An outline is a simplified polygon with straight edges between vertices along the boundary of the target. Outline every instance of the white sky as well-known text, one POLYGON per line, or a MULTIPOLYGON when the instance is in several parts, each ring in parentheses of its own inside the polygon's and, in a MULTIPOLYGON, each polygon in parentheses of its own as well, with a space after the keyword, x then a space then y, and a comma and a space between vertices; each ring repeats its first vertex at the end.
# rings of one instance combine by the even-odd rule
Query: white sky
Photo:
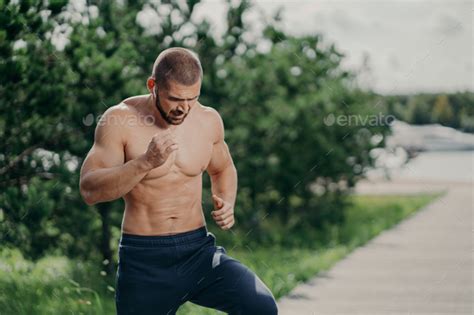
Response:
MULTIPOLYGON (((330 1, 313 1, 307 0, 279 1, 255 0, 253 10, 244 17, 257 31, 261 24, 260 12, 267 16, 271 16, 279 6, 283 7, 283 24, 285 31, 294 34, 309 34, 322 33, 326 40, 334 42, 341 52, 346 54, 345 67, 356 69, 361 67, 365 54, 369 54, 370 75, 361 76, 363 85, 372 87, 378 92, 386 94, 425 92, 449 92, 465 90, 474 91, 473 60, 473 2, 449 0, 444 1, 360 0, 330 1)), ((197 5, 193 19, 199 20, 206 17, 212 24, 217 33, 224 31, 226 6, 225 1, 215 0, 206 0, 197 5)))

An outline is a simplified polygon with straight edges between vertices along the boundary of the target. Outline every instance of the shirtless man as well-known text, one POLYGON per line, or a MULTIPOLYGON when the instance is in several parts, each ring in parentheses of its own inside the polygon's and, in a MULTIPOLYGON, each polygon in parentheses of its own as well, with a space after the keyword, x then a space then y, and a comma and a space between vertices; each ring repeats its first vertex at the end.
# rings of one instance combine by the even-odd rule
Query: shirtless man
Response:
POLYGON ((184 48, 171 48, 160 53, 153 66, 152 76, 146 81, 150 94, 131 97, 105 111, 96 128, 95 141, 81 168, 80 192, 88 206, 122 197, 125 202, 125 208, 120 239, 115 301, 118 314, 175 314, 178 308, 187 301, 231 314, 278 314, 277 304, 271 292, 257 275, 239 261, 229 256, 223 246, 216 246, 215 235, 208 231, 201 203, 202 189, 202 174, 205 169, 211 178, 214 209, 212 216, 221 229, 228 230, 234 225, 234 207, 237 189, 237 172, 224 139, 224 127, 222 119, 217 111, 198 102, 202 79, 202 67, 196 54, 184 48))

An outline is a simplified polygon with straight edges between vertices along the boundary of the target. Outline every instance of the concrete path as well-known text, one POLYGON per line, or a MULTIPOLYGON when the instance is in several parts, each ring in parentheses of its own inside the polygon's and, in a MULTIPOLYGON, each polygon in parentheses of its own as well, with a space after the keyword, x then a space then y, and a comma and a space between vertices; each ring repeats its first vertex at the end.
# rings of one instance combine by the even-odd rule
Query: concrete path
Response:
MULTIPOLYGON (((310 281, 297 287, 287 296, 279 300, 279 314, 416 314, 472 314, 473 308, 473 237, 473 185, 456 183, 449 186, 446 195, 389 230, 385 231, 362 247, 356 249, 344 259, 335 264, 332 269, 325 273, 321 273, 310 281)), ((407 186, 412 192, 413 186, 407 186)))

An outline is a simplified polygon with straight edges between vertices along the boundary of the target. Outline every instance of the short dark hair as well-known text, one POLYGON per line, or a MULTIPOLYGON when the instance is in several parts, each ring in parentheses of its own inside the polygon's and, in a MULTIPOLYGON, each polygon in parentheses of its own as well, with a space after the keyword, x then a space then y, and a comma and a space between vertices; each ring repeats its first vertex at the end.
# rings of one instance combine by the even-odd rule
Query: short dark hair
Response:
POLYGON ((168 88, 168 81, 174 81, 187 86, 192 85, 198 82, 198 80, 202 80, 203 73, 200 61, 197 54, 188 49, 180 47, 173 47, 165 50, 160 53, 154 63, 153 67, 152 76, 158 84, 158 86, 168 88))

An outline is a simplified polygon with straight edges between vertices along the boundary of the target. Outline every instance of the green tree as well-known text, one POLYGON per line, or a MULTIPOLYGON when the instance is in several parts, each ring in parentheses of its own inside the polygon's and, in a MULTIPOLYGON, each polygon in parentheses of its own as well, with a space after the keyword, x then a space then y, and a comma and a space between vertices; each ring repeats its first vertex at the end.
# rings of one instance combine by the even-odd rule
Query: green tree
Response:
POLYGON ((1 137, 0 148, 0 207, 3 214, 3 221, 0 225, 1 242, 19 247, 28 257, 39 257, 46 251, 58 251, 73 255, 88 253, 94 248, 92 243, 86 241, 80 236, 94 234, 95 217, 81 210, 81 204, 75 196, 77 176, 73 170, 78 161, 69 151, 84 142, 81 134, 77 133, 69 118, 74 98, 68 84, 78 78, 71 70, 69 63, 61 59, 61 55, 51 42, 50 37, 67 1, 54 1, 49 4, 23 1, 16 4, 12 2, 0 3, 0 52, 2 60, 0 67, 2 73, 0 87, 0 131, 1 137), (84 222, 79 226, 75 223, 84 222))
POLYGON ((424 93, 412 95, 392 95, 383 97, 387 107, 387 112, 401 120, 414 124, 439 123, 468 132, 473 132, 472 123, 474 119, 474 93, 465 91, 447 94, 428 94, 424 93))
POLYGON ((437 96, 434 106, 432 114, 432 120, 441 124, 446 125, 450 125, 454 123, 454 116, 453 111, 449 102, 447 95, 442 94, 444 95, 441 95, 437 96))
MULTIPOLYGON (((241 54, 233 56, 228 62, 223 62, 216 70, 220 79, 219 86, 211 86, 211 89, 220 91, 213 100, 205 93, 202 98, 217 108, 222 113, 226 127, 226 136, 239 173, 239 192, 237 208, 237 219, 244 232, 252 231, 252 238, 265 239, 268 235, 265 218, 278 218, 283 226, 295 231, 305 225, 318 229, 328 224, 337 224, 343 221, 347 188, 352 186, 363 174, 364 169, 372 163, 369 152, 373 146, 369 139, 375 134, 385 134, 389 126, 356 126, 324 125, 324 118, 329 115, 346 115, 355 114, 366 116, 378 114, 375 97, 368 93, 349 87, 353 79, 353 74, 340 70, 340 63, 343 57, 333 45, 326 49, 321 45, 322 35, 317 35, 300 38, 282 34, 274 24, 265 29, 264 40, 269 41, 271 47, 268 52, 260 52, 251 46, 241 54), (326 193, 320 196, 315 195, 310 186, 319 179, 326 193)), ((225 56, 218 56, 216 60, 225 60, 225 56)))
POLYGON ((415 124, 427 124, 431 123, 431 115, 430 104, 423 100, 419 101, 421 100, 415 98, 411 98, 408 103, 409 119, 409 121, 415 124))
MULTIPOLYGON (((275 221, 294 233, 307 226, 323 236, 326 226, 343 222, 346 202, 344 196, 373 162, 369 153, 372 148, 383 145, 372 141, 374 135, 385 135, 389 127, 382 124, 326 124, 324 118, 357 115, 366 119, 380 113, 376 96, 355 86, 353 73, 341 69, 341 62, 344 57, 335 46, 325 44, 321 34, 299 37, 286 34, 280 28, 278 13, 255 42, 248 40, 251 27, 243 22, 243 16, 251 6, 251 2, 228 3, 227 29, 221 38, 215 38, 209 22, 192 23, 192 13, 197 1, 177 3, 90 1, 84 11, 64 14, 69 8, 65 2, 1 3, 0 29, 2 64, 0 111, 1 140, 0 171, 2 223, 0 229, 1 243, 18 247, 28 256, 35 258, 55 250, 73 257, 111 260, 115 242, 119 236, 123 202, 117 201, 87 207, 80 197, 78 189, 79 167, 92 144, 96 119, 109 107, 132 95, 146 93, 145 82, 158 52, 170 46, 189 47, 199 53, 204 70, 201 102, 218 110, 222 114, 226 129, 226 138, 239 171, 239 191, 236 209, 238 224, 237 233, 247 234, 259 241, 282 241, 276 233, 270 235, 275 221), (136 17, 143 8, 157 15, 156 31, 138 24, 136 17), (50 41, 59 30, 64 30, 67 40, 63 50, 50 41)), ((205 177, 204 208, 207 213, 211 208, 209 177, 205 177)))

